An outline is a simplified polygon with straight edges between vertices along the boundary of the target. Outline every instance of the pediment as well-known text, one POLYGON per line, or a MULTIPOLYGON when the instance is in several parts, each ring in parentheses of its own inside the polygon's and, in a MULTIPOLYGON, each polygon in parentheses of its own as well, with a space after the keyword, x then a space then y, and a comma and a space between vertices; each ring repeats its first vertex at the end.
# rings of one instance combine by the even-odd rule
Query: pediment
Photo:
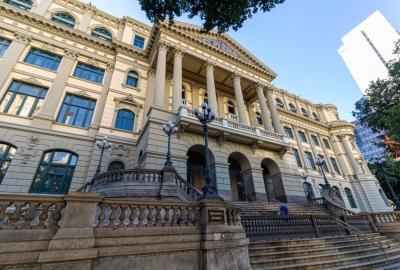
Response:
POLYGON ((135 107, 141 108, 143 105, 139 103, 135 100, 131 94, 129 94, 125 97, 121 98, 115 98, 115 101, 119 103, 125 103, 131 105, 133 105, 135 107))

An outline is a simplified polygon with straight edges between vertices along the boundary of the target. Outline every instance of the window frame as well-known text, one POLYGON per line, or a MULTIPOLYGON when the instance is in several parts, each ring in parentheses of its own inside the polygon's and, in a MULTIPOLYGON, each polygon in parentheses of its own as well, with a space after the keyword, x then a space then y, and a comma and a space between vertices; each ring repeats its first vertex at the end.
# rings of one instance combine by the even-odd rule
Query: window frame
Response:
POLYGON ((303 131, 298 131, 299 138, 301 142, 306 142, 307 143, 308 142, 305 134, 303 131))
POLYGON ((298 168, 302 168, 303 167, 302 164, 299 154, 299 151, 298 150, 293 148, 294 158, 296 162, 298 168))
POLYGON ((339 188, 336 186, 332 186, 332 187, 338 194, 339 199, 344 203, 344 200, 341 193, 339 188))
POLYGON ((315 162, 311 153, 309 152, 305 152, 306 159, 309 166, 314 170, 316 170, 316 167, 315 162))
POLYGON ((324 148, 331 149, 330 145, 327 139, 323 138, 323 142, 325 146, 326 147, 324 148))
POLYGON ((12 41, 8 39, 1 37, 0 36, 0 57, 3 57, 6 52, 8 49, 12 41), (4 53, 1 54, 1 52, 2 52, 4 53), (7 43, 8 41, 8 45, 7 43))
POLYGON ((300 110, 303 116, 305 117, 309 117, 309 115, 306 109, 305 108, 301 108, 300 110))
POLYGON ((350 189, 346 187, 347 188, 344 188, 345 193, 348 200, 350 204, 351 208, 358 208, 356 203, 354 199, 354 197, 350 189))
POLYGON ((317 136, 313 135, 311 135, 311 139, 314 145, 316 146, 320 146, 317 136))
POLYGON ((139 74, 135 69, 131 69, 129 70, 128 70, 126 74, 125 85, 136 89, 137 87, 138 89, 140 76, 139 74), (129 78, 136 79, 136 85, 132 85, 128 83, 128 80, 129 78), (131 72, 136 73, 136 76, 135 74, 131 74, 131 72))
POLYGON ((61 56, 36 48, 32 47, 29 51, 27 55, 25 57, 23 62, 27 64, 53 71, 58 71, 62 58, 61 56), (35 60, 39 57, 45 58, 44 59, 41 66, 36 64, 35 65, 35 60), (47 60, 49 60, 53 61, 52 66, 52 68, 48 68, 44 66, 47 60), (27 59, 32 55, 34 56, 31 60, 27 59), (30 62, 27 61, 29 60, 30 62))
POLYGON ((104 27, 98 26, 99 27, 92 28, 91 35, 92 36, 97 38, 105 42, 111 43, 113 36, 111 31, 104 27), (104 30, 104 31, 109 33, 111 35, 109 36, 107 35, 96 30, 98 30, 99 29, 104 30))
POLYGON ((258 111, 255 112, 256 124, 261 126, 263 125, 263 121, 261 113, 258 111))
POLYGON ((331 164, 332 162, 333 169, 334 169, 336 173, 340 174, 340 170, 338 165, 335 159, 336 158, 330 158, 331 164))
POLYGON ((315 112, 312 112, 313 119, 318 122, 320 122, 320 118, 318 116, 315 112))
MULTIPOLYGON (((132 111, 126 108, 122 108, 117 110, 117 114, 114 126, 115 129, 126 131, 133 132, 135 126, 136 114, 132 111), (122 127, 121 126, 121 121, 122 119, 129 120, 127 121, 132 121, 132 125, 131 123, 132 129, 130 130, 131 129, 126 129, 122 127), (129 118, 119 115, 120 111, 122 115, 123 110, 124 111, 130 112, 130 116, 129 118), (117 124, 120 124, 119 128, 118 126, 117 128, 117 124), (133 119, 131 119, 132 117, 133 114, 133 119)), ((130 124, 129 125, 130 127, 130 124)))
POLYGON ((275 98, 275 104, 280 108, 284 108, 284 104, 280 98, 275 98))
POLYGON ((289 103, 289 110, 294 113, 297 113, 297 109, 295 105, 293 103, 289 103))
POLYGON ((328 170, 327 162, 328 162, 323 155, 319 155, 317 156, 321 159, 324 159, 325 161, 323 166, 322 166, 325 172, 329 173, 329 168, 328 170))
POLYGON ((31 3, 31 5, 25 3, 26 0, 25 1, 17 0, 3 0, 3 2, 12 6, 28 12, 29 12, 34 5, 34 2, 30 0, 29 0, 31 3), (15 4, 10 4, 13 3, 15 4))
POLYGON ((141 109, 143 105, 134 100, 131 94, 129 94, 125 97, 121 98, 114 97, 115 104, 114 113, 112 122, 110 128, 111 133, 114 129, 124 132, 127 132, 135 134, 137 133, 137 127, 140 116, 141 109), (125 109, 130 111, 135 114, 135 117, 133 125, 133 130, 131 131, 115 128, 117 117, 118 111, 124 109, 125 109))
POLYGON ((6 175, 7 171, 10 166, 18 148, 8 143, 1 141, 0 140, 0 145, 4 145, 6 146, 4 151, 0 156, 0 184, 1 184, 3 180, 5 175, 6 175), (8 157, 11 149, 15 150, 14 151, 14 153, 11 153, 12 157, 8 157), (5 168, 3 168, 3 164, 6 162, 8 162, 7 167, 5 168))
POLYGON ((143 37, 139 35, 135 35, 133 41, 133 46, 138 47, 136 48, 144 49, 145 45, 145 43, 146 39, 143 37), (142 45, 142 47, 140 46, 135 45, 136 41, 136 38, 142 39, 143 40, 142 45))
POLYGON ((294 138, 294 136, 291 128, 289 127, 284 126, 284 130, 286 135, 287 135, 288 138, 294 138))
POLYGON ((305 194, 307 198, 310 192, 311 198, 314 198, 315 197, 313 189, 311 183, 307 182, 302 182, 303 189, 305 193, 305 194))
POLYGON ((227 100, 227 110, 229 114, 237 115, 236 112, 236 107, 235 103, 231 100, 227 100), (233 111, 233 113, 229 111, 230 107, 233 111))
POLYGON ((107 166, 107 172, 110 172, 118 170, 125 170, 126 168, 126 167, 125 163, 120 160, 114 160, 110 162, 107 166), (123 169, 114 169, 110 170, 110 166, 114 165, 112 164, 117 164, 115 163, 119 163, 123 165, 123 169))
POLYGON ((69 13, 65 11, 59 11, 53 13, 51 19, 52 21, 69 28, 74 29, 76 24, 76 18, 72 15, 69 13), (72 21, 59 16, 59 14, 67 15, 71 17, 72 21))
POLYGON ((67 92, 65 95, 58 114, 55 122, 57 123, 75 127, 88 129, 91 124, 94 114, 95 109, 97 104, 97 100, 91 98, 78 95, 70 93, 67 92), (76 112, 76 116, 80 115, 79 114, 79 111, 82 109, 86 110, 84 115, 84 119, 82 121, 82 125, 80 126, 75 124, 78 118, 74 116, 73 124, 65 123, 66 119, 67 121, 68 114, 70 111, 71 106, 75 107, 77 108, 76 112), (85 99, 89 102, 87 107, 77 105, 72 103, 74 99, 74 98, 85 99), (59 121, 64 105, 66 105, 66 108, 65 113, 62 117, 62 121, 59 121), (70 102, 66 103, 66 100, 69 96, 69 101, 70 102), (90 120, 88 124, 88 117, 90 114, 90 120), (93 108, 91 108, 91 107, 94 102, 93 108))
POLYGON ((87 81, 94 83, 101 84, 102 84, 105 76, 105 70, 97 67, 80 62, 78 62, 75 68, 73 75, 73 77, 87 81), (97 69, 97 81, 94 81, 89 79, 92 73, 96 73, 93 71, 88 71, 88 79, 83 78, 77 76, 77 72, 78 68, 81 69, 80 74, 81 77, 84 71, 84 70, 88 70, 88 68, 97 69), (99 76, 101 76, 101 81, 98 80, 99 76), (102 71, 102 74, 100 74, 101 72, 99 71, 102 71))

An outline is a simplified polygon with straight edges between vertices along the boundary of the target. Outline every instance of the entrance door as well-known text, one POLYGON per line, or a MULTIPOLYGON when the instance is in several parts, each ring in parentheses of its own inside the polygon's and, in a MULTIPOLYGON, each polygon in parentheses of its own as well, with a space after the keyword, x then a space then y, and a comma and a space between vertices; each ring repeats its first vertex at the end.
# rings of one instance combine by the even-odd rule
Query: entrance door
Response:
POLYGON ((246 201, 245 191, 245 187, 242 174, 241 171, 231 170, 229 170, 230 179, 232 192, 232 200, 241 201, 246 201))

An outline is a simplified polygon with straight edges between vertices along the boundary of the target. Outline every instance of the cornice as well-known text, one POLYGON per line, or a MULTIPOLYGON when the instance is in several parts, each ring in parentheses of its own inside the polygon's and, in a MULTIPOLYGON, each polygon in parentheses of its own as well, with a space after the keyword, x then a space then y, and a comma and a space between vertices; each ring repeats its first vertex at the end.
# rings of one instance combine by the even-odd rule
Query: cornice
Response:
POLYGON ((354 133, 354 131, 356 127, 355 125, 344 120, 338 120, 330 122, 329 123, 329 129, 333 131, 334 129, 341 128, 350 128, 354 133))
POLYGON ((297 120, 309 123, 310 124, 318 126, 321 128, 324 128, 328 130, 330 126, 328 124, 316 121, 312 119, 296 113, 294 113, 289 110, 283 108, 277 107, 276 108, 279 113, 279 114, 284 115, 297 120))

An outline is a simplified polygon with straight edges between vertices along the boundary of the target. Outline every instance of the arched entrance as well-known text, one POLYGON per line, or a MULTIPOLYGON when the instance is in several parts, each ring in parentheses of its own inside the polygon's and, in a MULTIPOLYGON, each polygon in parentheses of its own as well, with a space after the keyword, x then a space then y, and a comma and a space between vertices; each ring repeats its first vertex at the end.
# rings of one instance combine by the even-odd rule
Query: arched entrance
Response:
POLYGON ((273 160, 269 158, 264 158, 261 163, 261 167, 263 170, 263 176, 266 192, 268 197, 268 201, 272 201, 274 199, 278 200, 281 202, 287 202, 285 192, 283 186, 280 169, 279 168, 277 164, 273 160))
MULTIPOLYGON (((204 187, 205 183, 204 177, 205 175, 205 147, 202 145, 195 145, 190 147, 187 153, 187 181, 196 188, 200 190, 204 187)), ((215 167, 215 161, 213 153, 209 149, 209 157, 211 173, 212 181, 213 184, 216 188, 215 167)))
POLYGON ((232 200, 240 201, 244 201, 251 200, 250 196, 255 196, 250 164, 247 158, 242 154, 238 152, 234 152, 228 157, 229 169, 230 183, 232 195, 232 200))

